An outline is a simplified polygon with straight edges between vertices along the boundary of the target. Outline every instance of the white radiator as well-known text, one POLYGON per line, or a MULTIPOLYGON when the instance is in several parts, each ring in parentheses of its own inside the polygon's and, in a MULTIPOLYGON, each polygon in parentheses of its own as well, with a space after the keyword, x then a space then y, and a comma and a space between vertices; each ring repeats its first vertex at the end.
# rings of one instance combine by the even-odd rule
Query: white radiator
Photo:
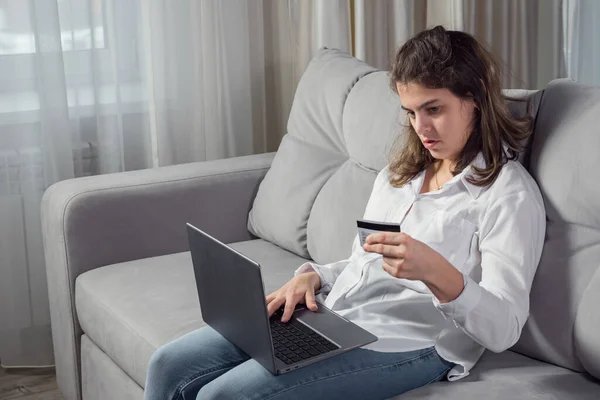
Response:
MULTIPOLYGON (((0 150, 0 196, 13 195, 17 195, 34 191, 43 191, 47 188, 43 162, 42 153, 39 147, 31 147, 29 148, 0 150)), ((73 146, 74 177, 87 176, 97 174, 97 147, 93 144, 89 142, 81 142, 73 146)))

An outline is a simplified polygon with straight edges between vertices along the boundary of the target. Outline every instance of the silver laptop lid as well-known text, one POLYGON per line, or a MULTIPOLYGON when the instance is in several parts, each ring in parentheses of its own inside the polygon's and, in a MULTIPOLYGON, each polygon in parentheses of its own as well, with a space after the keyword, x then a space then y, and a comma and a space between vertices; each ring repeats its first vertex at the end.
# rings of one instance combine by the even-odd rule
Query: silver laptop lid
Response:
POLYGON ((203 320, 219 333, 269 370, 275 374, 276 368, 263 283, 259 264, 255 262, 192 225, 187 223, 187 230, 195 277, 203 320))

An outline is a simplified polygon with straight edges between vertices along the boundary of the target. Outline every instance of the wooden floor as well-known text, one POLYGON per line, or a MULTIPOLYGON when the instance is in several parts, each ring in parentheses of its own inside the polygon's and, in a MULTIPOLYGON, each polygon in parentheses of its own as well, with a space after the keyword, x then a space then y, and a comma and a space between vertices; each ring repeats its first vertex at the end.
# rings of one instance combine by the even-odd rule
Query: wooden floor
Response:
POLYGON ((10 369, 6 370, 0 367, 0 400, 10 400, 14 399, 23 400, 64 400, 64 398, 56 386, 54 368, 16 369, 10 369))

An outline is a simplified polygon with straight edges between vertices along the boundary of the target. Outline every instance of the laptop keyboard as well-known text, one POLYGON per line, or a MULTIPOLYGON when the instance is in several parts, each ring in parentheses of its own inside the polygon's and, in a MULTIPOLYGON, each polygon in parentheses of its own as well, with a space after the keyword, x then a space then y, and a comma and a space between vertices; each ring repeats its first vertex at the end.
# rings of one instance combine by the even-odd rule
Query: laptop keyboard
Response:
POLYGON ((281 360, 287 365, 317 356, 339 348, 333 343, 310 328, 293 318, 286 323, 281 323, 282 310, 277 310, 270 319, 271 330, 275 352, 275 356, 281 360))

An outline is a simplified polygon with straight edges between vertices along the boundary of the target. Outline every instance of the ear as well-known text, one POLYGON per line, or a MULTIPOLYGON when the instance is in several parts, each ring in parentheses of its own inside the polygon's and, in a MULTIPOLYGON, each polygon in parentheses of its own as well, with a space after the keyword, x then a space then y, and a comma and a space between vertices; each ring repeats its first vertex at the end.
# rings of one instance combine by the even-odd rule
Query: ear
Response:
POLYGON ((471 96, 469 100, 472 102, 474 109, 479 110, 480 110, 480 106, 479 104, 471 94, 471 96))

